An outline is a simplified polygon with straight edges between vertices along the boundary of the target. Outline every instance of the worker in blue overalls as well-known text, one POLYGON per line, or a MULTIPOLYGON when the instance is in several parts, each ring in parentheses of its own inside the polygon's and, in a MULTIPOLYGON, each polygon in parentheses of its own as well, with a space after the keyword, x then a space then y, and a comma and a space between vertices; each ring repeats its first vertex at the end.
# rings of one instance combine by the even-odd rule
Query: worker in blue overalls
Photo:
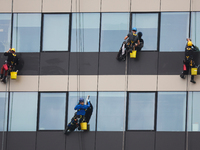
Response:
POLYGON ((88 100, 87 105, 84 105, 84 100, 85 99, 81 98, 80 97, 79 102, 75 107, 74 110, 77 110, 77 115, 79 127, 78 128, 80 131, 80 123, 84 121, 85 120, 85 116, 87 108, 91 107, 90 106, 90 102, 88 99, 87 102, 88 100))

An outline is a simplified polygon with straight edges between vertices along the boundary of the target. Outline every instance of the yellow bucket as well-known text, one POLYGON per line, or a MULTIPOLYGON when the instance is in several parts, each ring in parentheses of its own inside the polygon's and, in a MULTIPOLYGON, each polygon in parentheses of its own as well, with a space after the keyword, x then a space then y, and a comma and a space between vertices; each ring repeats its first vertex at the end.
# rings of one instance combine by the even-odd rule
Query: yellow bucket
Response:
POLYGON ((197 75, 197 68, 191 68, 191 75, 197 75))
POLYGON ((87 122, 82 122, 81 124, 80 122, 81 130, 87 130, 87 122))
POLYGON ((137 52, 138 51, 134 50, 130 53, 130 58, 136 58, 136 54, 137 52))
POLYGON ((12 79, 17 79, 17 72, 10 72, 11 78, 12 79))

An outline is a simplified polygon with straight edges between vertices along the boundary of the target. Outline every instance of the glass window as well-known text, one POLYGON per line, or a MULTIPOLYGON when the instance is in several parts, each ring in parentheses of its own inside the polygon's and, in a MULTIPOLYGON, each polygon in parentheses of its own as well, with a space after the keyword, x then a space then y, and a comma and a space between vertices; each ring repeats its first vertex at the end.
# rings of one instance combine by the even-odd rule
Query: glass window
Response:
POLYGON ((8 50, 10 47, 10 42, 11 38, 10 40, 11 32, 11 14, 0 14, 0 52, 4 52, 8 50))
POLYGON ((77 14, 79 13, 73 13, 72 16, 72 28, 71 48, 71 52, 80 52, 78 51, 87 52, 98 52, 99 50, 99 35, 100 17, 100 13, 83 13, 77 14), (79 43, 81 47, 82 45, 84 49, 79 49, 79 43))
POLYGON ((10 95, 10 100, 9 119, 9 131, 36 131, 37 117, 37 111, 38 93, 36 92, 11 92, 10 95))
POLYGON ((155 93, 145 93, 139 92, 141 93, 129 93, 128 113, 128 130, 154 130, 154 123, 155 99, 155 93))
POLYGON ((142 38, 144 41, 144 48, 143 46, 142 50, 157 50, 157 44, 158 26, 158 13, 133 13, 132 16, 132 27, 136 27, 137 28, 137 32, 142 32, 143 34, 142 38))
POLYGON ((43 51, 68 51, 68 46, 69 28, 69 14, 44 14, 43 34, 43 51))
POLYGON ((128 34, 129 30, 129 13, 102 13, 101 33, 101 52, 118 52, 121 46, 123 41, 124 41, 124 37, 128 34))
POLYGON ((200 101, 199 96, 200 98, 200 92, 189 92, 188 99, 188 131, 200 131, 200 101))
POLYGON ((0 131, 6 131, 7 129, 7 117, 8 103, 8 93, 6 92, 0 92, 0 131))
POLYGON ((40 94, 40 98, 39 123, 39 130, 64 130, 65 124, 65 117, 66 99, 66 93, 42 93, 40 94))
POLYGON ((158 92, 158 96, 157 121, 157 131, 185 131, 185 127, 186 109, 186 92, 158 92))
POLYGON ((200 48, 200 12, 192 12, 191 21, 191 37, 193 44, 200 48))
POLYGON ((161 15, 161 21, 160 40, 160 51, 164 52, 167 51, 175 52, 176 51, 185 51, 186 39, 187 38, 189 37, 189 12, 162 12, 161 15))
POLYGON ((99 92, 98 99, 98 110, 97 127, 97 131, 124 131, 125 125, 124 127, 125 114, 124 114, 126 110, 124 110, 126 105, 125 102, 126 93, 124 92, 99 92))
POLYGON ((14 14, 13 25, 13 34, 12 47, 16 48, 16 51, 19 52, 39 52, 40 50, 40 45, 41 27, 41 14, 26 14, 22 13, 24 14, 14 14))
POLYGON ((77 104, 80 96, 81 97, 84 98, 84 101, 87 97, 87 95, 90 95, 90 99, 89 99, 93 107, 93 112, 89 123, 90 125, 90 131, 95 131, 96 121, 96 106, 97 92, 69 92, 68 107, 68 120, 67 124, 68 123, 70 122, 72 117, 73 117, 75 112, 74 108, 77 104))

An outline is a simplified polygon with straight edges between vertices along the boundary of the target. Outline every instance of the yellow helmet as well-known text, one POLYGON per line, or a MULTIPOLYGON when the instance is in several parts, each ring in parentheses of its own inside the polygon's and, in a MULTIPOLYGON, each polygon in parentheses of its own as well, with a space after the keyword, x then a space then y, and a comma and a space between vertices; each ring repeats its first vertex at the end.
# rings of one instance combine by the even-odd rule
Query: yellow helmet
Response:
POLYGON ((192 46, 194 44, 190 41, 188 41, 187 45, 190 46, 192 46))
POLYGON ((15 52, 15 48, 10 49, 15 52))

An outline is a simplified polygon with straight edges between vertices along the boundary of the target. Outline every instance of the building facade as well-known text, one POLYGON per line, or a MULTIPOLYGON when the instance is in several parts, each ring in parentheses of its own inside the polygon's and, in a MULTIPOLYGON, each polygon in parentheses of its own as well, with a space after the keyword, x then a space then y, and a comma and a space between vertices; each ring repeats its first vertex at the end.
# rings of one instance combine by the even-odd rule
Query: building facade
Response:
MULTIPOLYGON (((66 0, 0 0, 0 64, 3 64, 6 58, 4 54, 10 47, 14 47, 20 60, 18 76, 17 80, 8 80, 7 84, 0 84, 0 149, 5 150, 133 150, 199 150, 200 126, 200 75, 195 76, 196 85, 190 82, 190 75, 183 79, 179 78, 183 68, 184 51, 187 37, 191 38, 194 45, 200 47, 200 0, 194 0, 66 0), (90 94, 90 100, 94 108, 92 117, 90 121, 90 132, 76 131, 67 136, 62 133, 74 113, 74 107, 81 96, 85 99, 90 94), (142 51, 137 53, 137 59, 127 57, 126 61, 119 62, 116 58, 119 49, 125 37, 133 26, 143 33, 144 45, 142 51)), ((196 65, 200 64, 200 52, 195 52, 194 58, 196 65)))

